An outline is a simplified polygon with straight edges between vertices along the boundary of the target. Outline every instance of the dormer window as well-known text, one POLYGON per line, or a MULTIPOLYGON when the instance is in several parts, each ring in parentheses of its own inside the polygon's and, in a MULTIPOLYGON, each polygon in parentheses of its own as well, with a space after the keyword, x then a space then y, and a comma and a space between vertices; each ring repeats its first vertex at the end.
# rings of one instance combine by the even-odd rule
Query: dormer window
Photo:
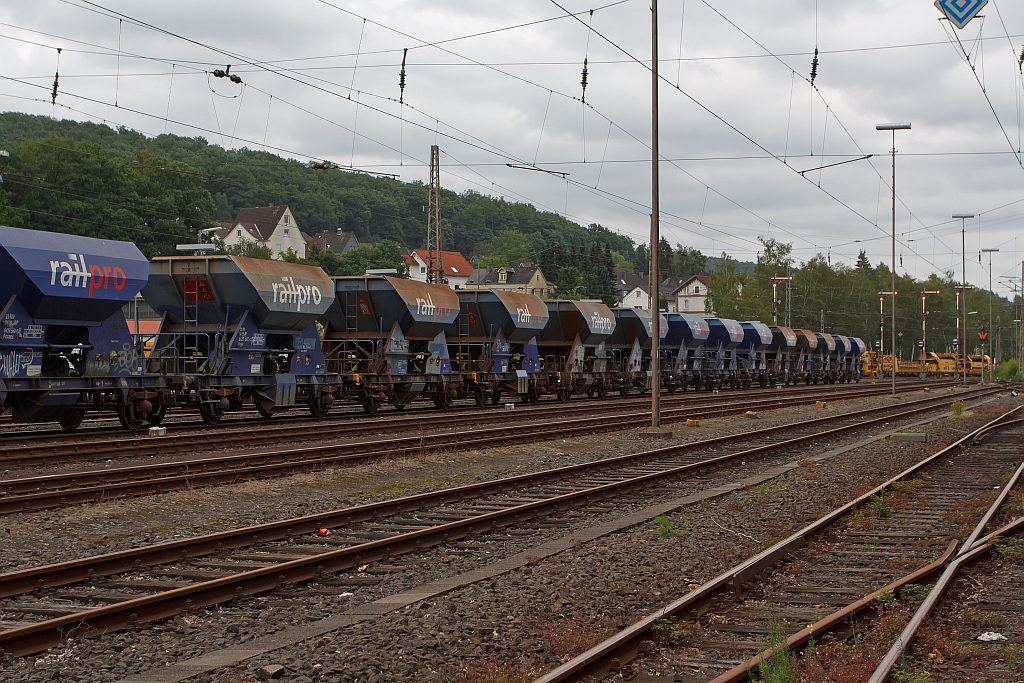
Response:
POLYGON ((506 283, 507 281, 507 273, 503 270, 499 270, 498 273, 498 280, 499 284, 506 283))

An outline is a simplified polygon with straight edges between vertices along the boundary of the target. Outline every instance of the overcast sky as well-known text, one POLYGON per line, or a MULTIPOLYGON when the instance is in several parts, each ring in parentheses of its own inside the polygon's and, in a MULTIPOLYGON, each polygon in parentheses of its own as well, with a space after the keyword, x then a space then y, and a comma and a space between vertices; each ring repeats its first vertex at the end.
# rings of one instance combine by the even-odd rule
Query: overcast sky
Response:
MULTIPOLYGON (((167 131, 233 147, 263 148, 304 161, 315 159, 398 176, 403 181, 426 180, 430 144, 441 145, 443 186, 520 200, 647 241, 650 204, 650 0, 603 1, 592 6, 578 0, 483 1, 181 0, 173 3, 69 0, 0 0, 0 109, 125 125, 154 136, 167 131), (399 104, 398 76, 404 48, 408 48, 405 106, 399 104), (57 107, 49 105, 58 47, 62 47, 57 107), (507 162, 567 173, 567 177, 509 168, 507 162), (209 74, 230 64, 242 85, 209 74), (580 101, 583 58, 589 59, 586 105, 580 101)), ((993 277, 1019 275, 1024 251, 1024 171, 1019 162, 1023 88, 1017 59, 1024 41, 1024 3, 994 0, 962 31, 951 27, 930 2, 775 0, 661 0, 660 9, 662 233, 669 241, 753 261, 761 235, 792 243, 800 261, 819 253, 850 264, 863 248, 874 262, 889 261, 891 137, 874 129, 879 122, 910 121, 913 129, 897 133, 897 268, 918 277, 953 267, 960 278, 960 222, 952 213, 981 214, 967 223, 967 279, 987 285, 987 260, 977 263, 980 248, 999 248, 993 259, 993 277), (872 158, 800 175, 801 171, 869 154, 872 158), (820 51, 815 88, 808 83, 814 46, 820 51)))

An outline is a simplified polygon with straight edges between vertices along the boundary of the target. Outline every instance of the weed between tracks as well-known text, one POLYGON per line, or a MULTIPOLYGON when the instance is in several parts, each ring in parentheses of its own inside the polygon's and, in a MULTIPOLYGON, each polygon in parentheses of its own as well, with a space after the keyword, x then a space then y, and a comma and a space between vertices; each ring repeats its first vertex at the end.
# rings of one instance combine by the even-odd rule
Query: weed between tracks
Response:
MULTIPOLYGON (((803 683, 858 683, 868 679, 892 643, 897 638, 916 609, 919 602, 930 588, 911 584, 900 590, 898 595, 888 594, 873 607, 874 613, 871 626, 867 631, 860 631, 856 622, 849 624, 853 634, 851 638, 839 637, 829 634, 819 641, 812 640, 802 649, 796 653, 795 677, 791 680, 803 683)), ((892 680, 898 683, 924 683, 929 678, 914 678, 915 672, 901 665, 892 680)))
POLYGON ((926 483, 920 479, 914 479, 894 483, 888 490, 878 494, 872 495, 866 504, 859 507, 850 514, 849 521, 851 528, 858 530, 873 530, 879 519, 887 518, 892 514, 903 510, 914 500, 916 492, 926 483))

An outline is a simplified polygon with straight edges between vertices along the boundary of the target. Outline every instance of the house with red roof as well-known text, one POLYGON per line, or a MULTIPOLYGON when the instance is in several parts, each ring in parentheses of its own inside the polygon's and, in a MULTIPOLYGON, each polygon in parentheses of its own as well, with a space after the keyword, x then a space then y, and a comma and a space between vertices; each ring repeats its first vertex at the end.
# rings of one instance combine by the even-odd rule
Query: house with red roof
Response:
MULTIPOLYGON (((448 251, 441 251, 441 258, 446 283, 453 289, 464 289, 467 281, 474 272, 474 268, 460 252, 448 251)), ((410 279, 426 283, 429 258, 427 250, 423 249, 413 249, 407 255, 406 262, 409 267, 409 275, 410 279)))

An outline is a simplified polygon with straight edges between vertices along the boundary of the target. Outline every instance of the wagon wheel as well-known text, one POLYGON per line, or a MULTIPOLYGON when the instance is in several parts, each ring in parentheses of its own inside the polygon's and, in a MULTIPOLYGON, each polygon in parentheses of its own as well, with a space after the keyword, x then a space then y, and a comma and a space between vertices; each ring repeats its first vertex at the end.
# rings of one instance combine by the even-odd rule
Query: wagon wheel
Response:
POLYGON ((219 401, 211 402, 204 401, 200 403, 200 412, 203 422, 210 425, 215 425, 219 423, 225 412, 221 406, 219 401))
POLYGON ((592 385, 587 389, 586 393, 587 397, 593 399, 595 395, 596 389, 596 385, 592 385))
POLYGON ((326 404, 322 396, 318 396, 311 399, 308 404, 309 411, 312 416, 318 418, 323 418, 329 413, 330 406, 326 404))
POLYGON ((677 387, 676 382, 672 381, 668 383, 666 387, 667 393, 672 394, 676 392, 677 387))
POLYGON ((607 388, 603 380, 598 383, 597 388, 597 395, 599 399, 605 399, 607 395, 607 388))
POLYGON ((77 409, 73 409, 67 411, 58 418, 58 422, 65 431, 74 431, 80 426, 84 418, 85 410, 77 409))
POLYGON ((364 412, 372 416, 377 414, 378 409, 380 405, 380 399, 368 395, 363 398, 362 404, 364 412))
POLYGON ((152 426, 156 426, 161 423, 166 414, 167 408, 167 404, 154 405, 153 409, 146 415, 147 422, 152 426))
POLYGON ((490 396, 490 400, 492 404, 496 405, 500 403, 502 393, 500 389, 495 389, 490 396))
POLYGON ((487 400, 482 389, 478 388, 473 391, 476 405, 482 408, 487 405, 487 400))
POLYGON ((117 414, 120 422, 123 427, 130 430, 136 430, 142 427, 145 421, 143 414, 137 411, 137 405, 134 401, 130 401, 126 404, 117 407, 117 414))
POLYGON ((435 406, 443 410, 447 410, 451 405, 451 398, 446 390, 442 390, 432 398, 435 406))
POLYGON ((538 389, 535 385, 531 385, 528 390, 527 396, 527 400, 531 403, 535 404, 539 403, 540 394, 538 389))
POLYGON ((559 387, 556 391, 556 395, 557 399, 561 402, 566 402, 570 400, 571 396, 571 390, 563 387, 559 387))

